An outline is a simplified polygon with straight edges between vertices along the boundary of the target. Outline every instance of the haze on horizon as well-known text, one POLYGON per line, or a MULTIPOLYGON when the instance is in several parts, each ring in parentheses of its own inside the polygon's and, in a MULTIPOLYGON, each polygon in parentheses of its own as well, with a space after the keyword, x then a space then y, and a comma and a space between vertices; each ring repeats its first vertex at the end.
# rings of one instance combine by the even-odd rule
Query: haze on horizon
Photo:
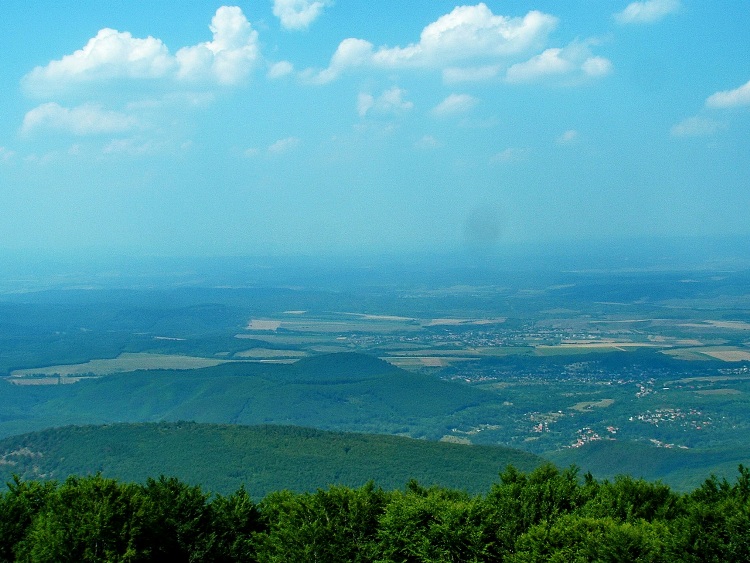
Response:
POLYGON ((102 253, 193 255, 390 252, 492 247, 499 245, 607 239, 750 235, 750 58, 747 49, 750 15, 745 0, 648 0, 636 2, 489 1, 465 5, 439 0, 366 2, 337 0, 253 0, 235 4, 133 1, 122 5, 96 0, 69 3, 5 0, 0 7, 0 78, 0 251, 66 253, 89 249, 102 253))

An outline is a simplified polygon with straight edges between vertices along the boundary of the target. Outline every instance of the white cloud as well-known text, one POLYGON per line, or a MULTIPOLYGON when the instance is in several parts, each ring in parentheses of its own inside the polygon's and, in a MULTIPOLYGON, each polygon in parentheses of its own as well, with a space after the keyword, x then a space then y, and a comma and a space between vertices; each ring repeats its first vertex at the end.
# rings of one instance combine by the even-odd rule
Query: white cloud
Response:
POLYGON ((526 61, 512 65, 506 72, 506 80, 511 83, 520 83, 535 82, 552 78, 575 79, 604 76, 611 72, 612 66, 610 61, 602 57, 592 56, 588 46, 583 43, 575 42, 563 48, 550 48, 526 61))
POLYGON ((350 38, 342 41, 333 56, 328 68, 318 73, 309 72, 307 77, 313 82, 324 83, 334 80, 345 70, 366 65, 386 69, 411 68, 454 68, 463 63, 491 58, 506 58, 519 55, 543 45, 548 35, 557 25, 558 18, 538 11, 530 11, 526 16, 513 18, 494 14, 483 2, 475 6, 460 6, 424 28, 418 42, 402 47, 381 47, 376 50, 373 44, 361 39, 350 38))
POLYGON ((271 80, 282 78, 291 74, 294 70, 293 64, 287 61, 281 61, 271 65, 268 71, 267 76, 271 80))
POLYGON ((83 48, 50 63, 35 68, 22 79, 22 85, 27 92, 35 96, 45 97, 69 90, 77 86, 117 79, 158 79, 211 80, 223 84, 234 84, 244 79, 254 67, 260 57, 257 32, 253 30, 240 8, 222 6, 216 12, 209 27, 213 34, 213 41, 182 48, 173 57, 162 41, 153 37, 135 38, 129 33, 107 28, 100 30, 83 48))
POLYGON ((300 144, 300 139, 292 136, 278 140, 272 144, 268 148, 268 152, 274 154, 280 154, 291 150, 296 147, 300 144))
POLYGON ((561 134, 556 140, 557 144, 570 144, 574 142, 578 137, 578 131, 574 130, 575 129, 570 129, 561 134))
POLYGON ((430 149, 439 147, 440 145, 439 141, 431 135, 425 135, 415 143, 415 147, 422 149, 430 149))
POLYGON ((676 12, 681 8, 680 0, 647 0, 641 1, 633 2, 620 12, 616 13, 614 17, 617 22, 621 24, 644 24, 657 22, 668 15, 676 12))
POLYGON ((258 41, 258 34, 252 27, 239 7, 222 6, 218 9, 211 22, 210 29, 214 35, 212 41, 180 49, 175 56, 179 66, 177 77, 181 79, 194 80, 215 79, 221 84, 235 84, 245 79, 260 59, 260 51, 258 41))
POLYGON ((707 136, 713 135, 726 126, 722 122, 707 118, 696 116, 687 118, 672 127, 670 131, 671 135, 675 137, 684 137, 707 136))
POLYGON ((22 134, 28 135, 38 130, 48 129, 66 131, 78 136, 94 135, 121 132, 133 129, 138 125, 137 121, 132 117, 122 113, 106 110, 100 106, 87 104, 73 108, 63 107, 56 103, 52 102, 43 104, 31 110, 25 115, 21 129, 22 134))
POLYGON ((13 158, 15 154, 15 152, 4 147, 0 147, 0 161, 2 162, 6 162, 13 158))
POLYGON ((342 41, 337 48, 332 57, 328 67, 320 72, 316 72, 312 70, 305 71, 302 76, 305 80, 318 84, 323 84, 328 83, 338 78, 346 69, 364 66, 371 63, 373 54, 374 46, 365 40, 349 38, 342 41))
POLYGON ((413 103, 403 99, 406 92, 398 87, 394 87, 383 92, 380 96, 376 98, 370 94, 364 93, 359 94, 357 102, 357 110, 359 115, 363 117, 369 112, 373 111, 377 113, 386 114, 398 113, 409 110, 413 108, 413 103))
POLYGON ((292 30, 305 29, 309 27, 322 13, 324 8, 332 6, 333 2, 329 0, 273 0, 273 14, 279 18, 281 24, 284 28, 292 30))
POLYGON ((747 83, 733 90, 721 91, 715 93, 708 97, 706 101, 706 106, 713 108, 728 108, 746 105, 750 105, 750 80, 747 83))
POLYGON ((490 162, 494 164, 497 163, 512 163, 525 161, 528 157, 529 150, 525 148, 517 148, 509 147, 491 157, 490 162))
POLYGON ((130 33, 104 28, 81 49, 58 60, 51 61, 46 67, 37 66, 21 80, 26 90, 35 95, 45 95, 71 83, 81 83, 118 78, 156 78, 164 76, 175 68, 175 61, 169 54, 166 46, 158 39, 148 37, 144 39, 134 38, 130 33))
POLYGON ((461 67, 450 67, 443 70, 443 81, 448 84, 464 82, 474 82, 490 80, 498 75, 502 67, 499 65, 486 65, 488 66, 470 67, 463 68, 461 67))
POLYGON ((466 94, 452 94, 447 97, 434 108, 433 107, 432 113, 437 116, 444 116, 457 114, 466 112, 470 110, 478 104, 478 100, 473 96, 466 94))
POLYGON ((358 96, 357 103, 357 111, 360 117, 364 117, 369 110, 375 105, 375 98, 370 94, 361 92, 358 96))
POLYGON ((130 156, 141 156, 155 154, 164 150, 166 146, 162 143, 155 142, 152 140, 142 140, 131 138, 115 139, 109 142, 101 151, 105 154, 110 154, 115 155, 124 154, 130 156))

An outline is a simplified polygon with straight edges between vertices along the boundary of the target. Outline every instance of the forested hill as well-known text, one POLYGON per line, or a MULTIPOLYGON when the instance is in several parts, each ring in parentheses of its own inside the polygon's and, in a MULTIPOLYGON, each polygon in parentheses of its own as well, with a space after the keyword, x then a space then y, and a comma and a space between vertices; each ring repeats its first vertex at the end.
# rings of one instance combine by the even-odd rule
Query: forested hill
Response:
POLYGON ((0 436, 10 436, 56 426, 132 422, 150 422, 187 420, 210 423, 255 425, 260 424, 296 425, 331 430, 403 435, 438 440, 457 425, 474 426, 487 418, 486 408, 498 410, 496 395, 476 388, 402 370, 375 357, 350 353, 338 353, 304 359, 292 364, 234 362, 194 370, 146 370, 114 374, 69 385, 14 385, 0 381, 0 436))
POLYGON ((359 486, 371 480, 385 488, 398 488, 412 478, 421 482, 476 492, 485 490, 509 464, 527 472, 540 464, 541 459, 531 454, 503 447, 461 445, 390 436, 323 431, 289 426, 239 426, 178 422, 165 423, 118 424, 102 426, 72 426, 45 430, 0 440, 0 478, 9 481, 15 473, 25 479, 45 478, 64 480, 69 474, 84 475, 100 472, 107 477, 140 482, 151 476, 171 475, 210 491, 226 493, 243 485, 256 498, 275 490, 313 491, 334 484, 359 486))

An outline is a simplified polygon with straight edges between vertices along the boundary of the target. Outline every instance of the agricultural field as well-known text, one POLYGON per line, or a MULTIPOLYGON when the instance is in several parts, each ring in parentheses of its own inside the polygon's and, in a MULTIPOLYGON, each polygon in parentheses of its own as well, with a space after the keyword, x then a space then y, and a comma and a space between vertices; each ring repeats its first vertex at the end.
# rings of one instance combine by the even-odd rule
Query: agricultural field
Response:
MULTIPOLYGON (((700 457, 711 467, 731 472, 750 446, 750 300, 750 276, 745 272, 656 272, 603 272, 523 273, 457 270, 432 275, 338 276, 326 272, 287 282, 282 271, 273 284, 208 287, 183 280, 173 288, 71 288, 6 293, 0 296, 0 376, 17 388, 7 404, 34 404, 40 413, 54 413, 54 423, 106 422, 110 413, 132 422, 168 420, 177 415, 206 422, 302 424, 332 430, 388 433, 467 444, 508 446, 587 467, 587 453, 627 445, 642 453, 668 449, 676 456, 650 476, 690 479, 678 471, 700 457), (346 383, 354 374, 337 376, 336 386, 316 387, 316 377, 298 383, 295 366, 332 354, 346 357, 351 352, 382 361, 396 370, 380 383, 346 383), (141 385, 158 385, 146 408, 112 404, 108 410, 90 410, 92 419, 65 413, 62 395, 42 409, 42 395, 52 401, 61 385, 74 397, 94 391, 99 402, 103 393, 128 394, 141 385), (451 387, 420 387, 419 401, 403 401, 402 393, 415 393, 413 376, 451 387), (442 393, 465 398, 445 410, 425 408, 425 404, 445 405, 442 393), (169 401, 156 400, 168 388, 169 401)), ((40 428, 22 409, 7 406, 4 433, 40 428)))

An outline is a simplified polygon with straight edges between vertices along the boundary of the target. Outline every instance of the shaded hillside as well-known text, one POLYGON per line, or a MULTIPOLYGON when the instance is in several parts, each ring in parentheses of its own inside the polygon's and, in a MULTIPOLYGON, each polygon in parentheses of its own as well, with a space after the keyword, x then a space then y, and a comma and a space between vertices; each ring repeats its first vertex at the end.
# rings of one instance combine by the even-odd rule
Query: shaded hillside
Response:
POLYGON ((212 491, 226 493, 244 485, 254 498, 275 490, 313 491, 334 484, 359 486, 370 480, 385 488, 400 488, 411 478, 425 484, 433 484, 475 492, 486 490, 509 464, 526 472, 539 465, 542 458, 521 451, 500 447, 459 445, 390 436, 329 432, 297 427, 216 425, 177 422, 153 424, 121 424, 102 426, 66 427, 41 431, 0 440, 0 475, 7 482, 15 473, 25 479, 44 478, 63 480, 70 474, 84 475, 99 472, 108 477, 143 482, 149 476, 170 475, 212 491))
POLYGON ((129 422, 147 422, 189 420, 200 422, 242 424, 288 424, 334 430, 397 434, 438 439, 450 431, 451 427, 471 418, 477 408, 498 402, 496 395, 471 387, 405 371, 373 357, 355 354, 332 354, 300 361, 295 364, 230 363, 204 369, 140 371, 114 375, 70 385, 34 386, 17 387, 9 384, 0 384, 0 437, 56 426, 129 422))
POLYGON ((579 448, 572 448, 545 453, 544 457, 562 467, 574 465, 600 479, 611 479, 618 475, 628 475, 649 480, 659 480, 678 490, 689 490, 700 485, 709 475, 713 474, 721 478, 731 479, 736 475, 738 465, 742 464, 746 466, 750 463, 750 450, 746 448, 707 450, 699 449, 659 448, 643 442, 601 441, 591 443, 579 448))

